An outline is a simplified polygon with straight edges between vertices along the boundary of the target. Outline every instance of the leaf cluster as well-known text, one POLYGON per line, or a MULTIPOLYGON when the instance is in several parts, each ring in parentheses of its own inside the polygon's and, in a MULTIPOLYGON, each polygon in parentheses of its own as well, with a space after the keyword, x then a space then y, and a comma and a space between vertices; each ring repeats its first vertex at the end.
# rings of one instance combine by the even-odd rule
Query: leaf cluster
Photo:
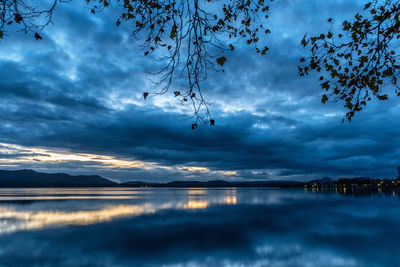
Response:
MULTIPOLYGON (((322 96, 322 104, 330 100, 344 102, 344 106, 347 110, 346 117, 350 122, 355 113, 363 109, 372 98, 380 100, 388 100, 388 95, 384 87, 391 85, 395 88, 396 95, 400 96, 400 92, 398 88, 398 79, 400 72, 400 65, 398 51, 400 36, 400 1, 390 0, 376 0, 365 4, 363 13, 357 13, 351 21, 346 20, 342 23, 340 32, 335 34, 330 30, 326 33, 310 37, 304 36, 301 43, 303 47, 309 48, 312 56, 300 58, 299 74, 303 76, 313 72, 319 73, 320 86, 325 92, 322 96)), ((332 26, 334 22, 331 18, 327 20, 332 26)))

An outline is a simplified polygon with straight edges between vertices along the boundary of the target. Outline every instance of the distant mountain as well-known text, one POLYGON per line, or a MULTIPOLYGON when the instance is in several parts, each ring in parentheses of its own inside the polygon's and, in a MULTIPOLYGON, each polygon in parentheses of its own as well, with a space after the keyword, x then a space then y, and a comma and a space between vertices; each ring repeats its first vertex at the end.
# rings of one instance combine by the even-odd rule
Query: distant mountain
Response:
POLYGON ((113 186, 136 187, 202 187, 206 188, 219 187, 282 187, 280 188, 300 187, 304 185, 304 182, 287 181, 264 181, 234 182, 221 180, 201 181, 174 181, 163 183, 136 181, 132 181, 121 183, 116 183, 96 175, 81 175, 75 176, 62 173, 43 173, 32 170, 16 170, 12 171, 4 170, 0 170, 0 187, 82 187, 102 187, 113 186))
POLYGON ((153 187, 183 187, 181 188, 190 187, 201 187, 205 188, 222 187, 278 187, 282 188, 293 187, 300 187, 304 186, 305 182, 287 181, 263 181, 235 182, 220 180, 212 180, 210 181, 175 181, 164 183, 149 183, 138 181, 133 181, 127 182, 120 184, 121 186, 132 187, 142 187, 146 186, 153 187))
POLYGON ((112 186, 135 187, 179 187, 183 188, 194 187, 210 188, 221 187, 263 187, 286 188, 297 188, 307 186, 312 186, 315 184, 318 186, 325 186, 329 187, 337 185, 363 185, 372 183, 375 184, 393 184, 393 181, 386 179, 381 180, 377 179, 373 180, 367 177, 345 178, 341 178, 336 181, 326 177, 303 182, 295 181, 276 181, 272 180, 266 181, 226 181, 222 180, 200 181, 175 181, 158 183, 156 182, 132 181, 121 183, 114 182, 97 175, 79 175, 75 176, 62 173, 43 173, 32 170, 16 170, 12 171, 4 170, 0 170, 0 187, 77 187, 107 187, 112 186))
POLYGON ((97 175, 82 175, 74 176, 62 173, 55 173, 53 174, 37 172, 32 170, 18 170, 12 171, 4 170, 0 170, 0 187, 90 187, 113 186, 118 184, 107 179, 101 177, 97 175))

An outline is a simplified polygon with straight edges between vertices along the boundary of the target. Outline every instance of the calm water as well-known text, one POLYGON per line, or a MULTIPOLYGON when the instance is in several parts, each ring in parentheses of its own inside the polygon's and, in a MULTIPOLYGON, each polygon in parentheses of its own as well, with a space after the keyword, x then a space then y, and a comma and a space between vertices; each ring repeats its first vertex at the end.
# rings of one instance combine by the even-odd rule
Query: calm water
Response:
POLYGON ((358 197, 341 195, 333 193, 314 193, 300 190, 246 189, 146 189, 108 188, 102 189, 0 189, 0 266, 400 266, 400 201, 397 195, 379 195, 358 197))

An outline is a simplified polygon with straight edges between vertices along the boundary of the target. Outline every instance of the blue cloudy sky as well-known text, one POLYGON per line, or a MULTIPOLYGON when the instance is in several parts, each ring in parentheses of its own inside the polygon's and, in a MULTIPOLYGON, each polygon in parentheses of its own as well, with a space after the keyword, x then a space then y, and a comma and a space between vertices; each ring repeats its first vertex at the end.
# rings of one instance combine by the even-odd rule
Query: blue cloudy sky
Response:
POLYGON ((206 97, 211 103, 211 112, 216 121, 216 127, 204 126, 191 131, 191 110, 180 105, 174 98, 172 92, 143 100, 143 91, 156 92, 157 88, 146 73, 158 69, 159 63, 151 57, 145 57, 139 47, 140 42, 131 37, 129 25, 114 26, 120 9, 110 8, 96 15, 91 14, 84 1, 75 0, 67 4, 60 4, 54 13, 54 23, 42 32, 43 40, 37 42, 32 35, 9 31, 6 39, 0 42, 0 169, 32 168, 39 171, 78 174, 97 174, 119 181, 134 180, 154 181, 223 179, 230 180, 304 180, 325 176, 335 177, 362 176, 380 177, 396 175, 396 166, 400 164, 400 129, 399 125, 400 101, 393 97, 384 103, 373 102, 350 123, 340 124, 345 112, 342 103, 320 104, 322 92, 315 77, 299 78, 297 71, 298 60, 306 53, 299 44, 304 33, 320 33, 329 29, 327 19, 333 15, 337 23, 362 9, 362 1, 338 0, 279 0, 271 3, 269 53, 265 56, 256 55, 253 49, 243 46, 225 55, 228 59, 224 74, 212 72, 202 86, 206 97))

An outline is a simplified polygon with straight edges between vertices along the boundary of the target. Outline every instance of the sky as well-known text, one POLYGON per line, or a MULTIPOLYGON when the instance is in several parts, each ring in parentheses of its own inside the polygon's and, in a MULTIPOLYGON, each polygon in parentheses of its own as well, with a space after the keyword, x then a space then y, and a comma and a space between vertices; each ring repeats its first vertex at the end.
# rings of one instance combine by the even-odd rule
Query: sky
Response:
POLYGON ((227 61, 224 73, 211 73, 202 86, 206 99, 211 102, 210 111, 216 122, 214 127, 202 126, 192 132, 191 110, 180 105, 173 96, 173 90, 164 95, 156 96, 151 94, 159 90, 148 73, 159 69, 160 63, 152 56, 145 57, 140 49, 140 41, 130 36, 130 25, 115 26, 120 9, 111 7, 93 16, 84 1, 75 1, 59 4, 54 14, 54 23, 41 32, 43 40, 36 41, 32 34, 10 31, 5 39, 0 42, 0 169, 32 169, 45 172, 65 172, 71 174, 97 174, 116 181, 138 180, 156 182, 176 180, 307 180, 328 176, 333 178, 362 176, 377 177, 393 177, 397 175, 396 166, 400 165, 400 101, 394 97, 385 102, 373 101, 349 123, 341 123, 345 110, 342 103, 321 104, 322 92, 315 76, 299 77, 297 69, 298 59, 308 53, 299 45, 304 33, 314 34, 329 31, 328 17, 335 17, 335 25, 340 25, 340 21, 362 10, 362 1, 340 0, 321 1, 283 0, 271 2, 269 24, 271 33, 267 40, 270 50, 265 56, 257 55, 251 47, 240 45, 232 52, 226 53, 227 61), (147 100, 142 99, 144 90, 151 93, 147 100))

